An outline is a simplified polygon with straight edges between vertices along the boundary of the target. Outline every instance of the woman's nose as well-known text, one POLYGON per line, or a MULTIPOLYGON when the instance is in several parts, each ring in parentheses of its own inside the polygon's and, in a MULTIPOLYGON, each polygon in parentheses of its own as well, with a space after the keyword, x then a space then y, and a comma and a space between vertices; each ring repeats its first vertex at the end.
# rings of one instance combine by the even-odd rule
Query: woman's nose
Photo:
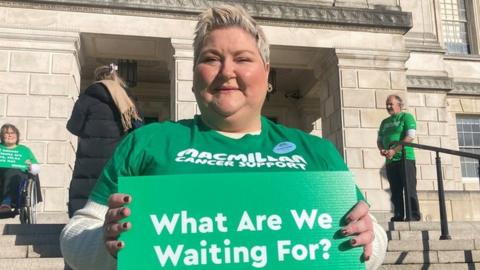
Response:
POLYGON ((222 65, 221 71, 220 71, 223 78, 228 79, 235 77, 235 64, 232 62, 234 61, 226 60, 225 60, 222 65))

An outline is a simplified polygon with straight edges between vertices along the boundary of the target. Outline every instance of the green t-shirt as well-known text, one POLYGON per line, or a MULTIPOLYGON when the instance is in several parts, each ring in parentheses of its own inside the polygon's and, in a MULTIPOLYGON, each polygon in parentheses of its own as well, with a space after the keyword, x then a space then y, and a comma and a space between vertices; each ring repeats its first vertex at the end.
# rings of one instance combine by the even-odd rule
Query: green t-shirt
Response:
MULTIPOLYGON (((131 133, 119 144, 112 158, 106 165, 90 197, 95 202, 106 205, 109 196, 118 190, 118 176, 159 175, 201 173, 258 172, 289 171, 343 171, 348 169, 338 152, 331 142, 295 129, 276 124, 262 117, 262 129, 260 135, 246 135, 239 139, 229 138, 209 128, 196 115, 195 119, 150 124, 131 133)), ((360 201, 364 198, 361 193, 357 188, 357 196, 360 201)))
POLYGON ((17 145, 12 148, 8 148, 4 145, 0 143, 0 168, 14 168, 26 171, 28 170, 28 165, 27 160, 32 164, 38 163, 35 157, 31 151, 27 146, 21 145, 17 145))
MULTIPOLYGON (((381 123, 378 135, 382 140, 382 142, 384 149, 388 149, 388 147, 391 142, 403 140, 406 136, 408 130, 416 130, 416 123, 414 118, 412 114, 404 112, 400 112, 385 119, 381 123)), ((406 155, 406 159, 415 160, 415 157, 413 148, 406 146, 405 149, 406 155)), ((402 151, 398 151, 391 160, 386 159, 388 163, 401 160, 402 151)))

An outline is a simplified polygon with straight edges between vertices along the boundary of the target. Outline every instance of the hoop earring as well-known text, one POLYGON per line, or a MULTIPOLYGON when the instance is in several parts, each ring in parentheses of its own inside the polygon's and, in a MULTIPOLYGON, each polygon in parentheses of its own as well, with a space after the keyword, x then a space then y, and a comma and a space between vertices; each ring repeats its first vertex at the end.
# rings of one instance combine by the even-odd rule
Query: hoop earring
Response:
POLYGON ((267 92, 270 93, 273 91, 273 87, 271 83, 268 83, 267 92))

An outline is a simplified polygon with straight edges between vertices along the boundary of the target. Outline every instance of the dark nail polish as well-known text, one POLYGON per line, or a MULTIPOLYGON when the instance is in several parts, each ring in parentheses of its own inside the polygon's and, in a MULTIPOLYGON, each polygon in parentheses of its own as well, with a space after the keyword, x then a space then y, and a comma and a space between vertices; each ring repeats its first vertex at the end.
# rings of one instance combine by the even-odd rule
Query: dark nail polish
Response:
POLYGON ((368 256, 366 256, 364 257, 365 261, 367 261, 371 258, 368 256))
POLYGON ((341 231, 342 235, 348 235, 348 231, 344 229, 341 231))
POLYGON ((118 248, 122 248, 123 246, 123 242, 119 241, 118 243, 117 241, 117 246, 118 248))
POLYGON ((351 239, 351 245, 355 246, 357 242, 355 239, 351 239))
POLYGON ((122 228, 125 229, 127 229, 128 225, 128 223, 126 222, 122 224, 122 228))
POLYGON ((124 196, 123 200, 125 203, 129 203, 130 201, 130 196, 124 196))

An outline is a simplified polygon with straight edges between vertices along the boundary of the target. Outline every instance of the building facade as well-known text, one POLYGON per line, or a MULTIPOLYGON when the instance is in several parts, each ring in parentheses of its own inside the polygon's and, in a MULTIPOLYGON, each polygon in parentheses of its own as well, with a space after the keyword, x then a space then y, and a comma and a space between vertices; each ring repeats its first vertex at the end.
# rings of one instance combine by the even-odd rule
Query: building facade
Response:
MULTIPOLYGON (((134 61, 138 67, 134 86, 128 89, 137 99, 143 113, 149 121, 190 118, 199 112, 192 93, 193 33, 197 14, 210 6, 234 2, 243 6, 262 24, 271 45, 271 66, 274 71, 275 91, 266 103, 263 113, 276 121, 330 139, 342 154, 375 213, 389 217, 391 209, 388 183, 385 178, 384 161, 376 147, 377 129, 382 119, 386 117, 385 100, 389 94, 398 94, 406 100, 406 110, 415 115, 418 126, 416 143, 480 153, 480 0, 319 0, 315 1, 285 0, 258 1, 158 0, 39 0, 33 1, 0 1, 0 121, 14 123, 21 130, 21 141, 32 149, 42 165, 41 179, 44 202, 39 205, 42 212, 65 213, 77 139, 66 130, 65 126, 78 95, 91 81, 95 66, 125 60, 134 61)), ((445 189, 447 193, 447 213, 450 220, 480 220, 480 209, 474 206, 480 202, 477 163, 451 156, 441 155, 445 189)), ((417 150, 417 161, 419 198, 424 220, 438 220, 437 184, 434 153, 417 150)))

